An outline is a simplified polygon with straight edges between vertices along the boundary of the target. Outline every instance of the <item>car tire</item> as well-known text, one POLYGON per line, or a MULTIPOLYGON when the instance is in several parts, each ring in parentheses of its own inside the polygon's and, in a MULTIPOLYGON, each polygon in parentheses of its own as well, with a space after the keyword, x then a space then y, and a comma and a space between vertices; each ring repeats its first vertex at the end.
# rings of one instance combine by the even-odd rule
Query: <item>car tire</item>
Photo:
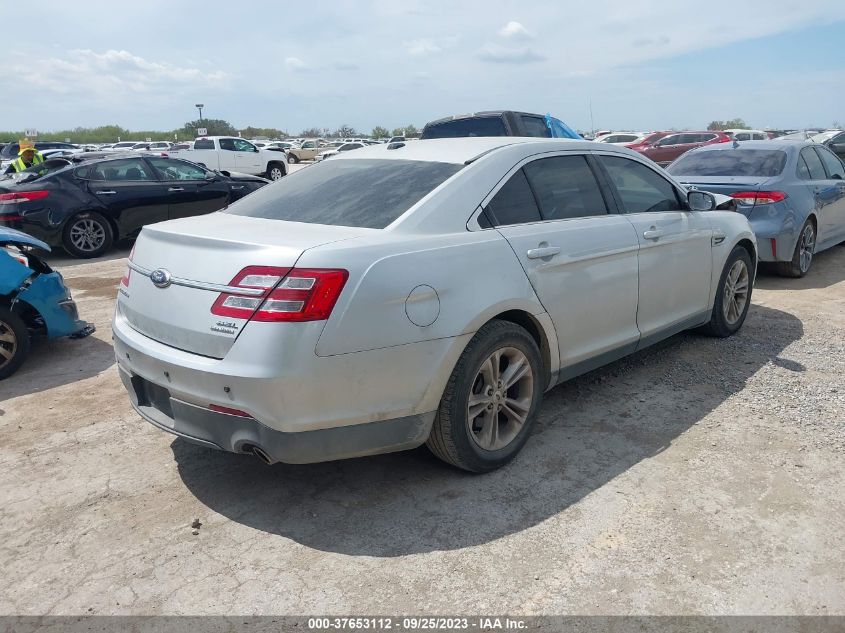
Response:
POLYGON ((19 316, 4 307, 0 307, 0 380, 7 378, 17 371, 29 354, 30 344, 29 334, 26 326, 19 316))
POLYGON ((745 248, 738 246, 733 249, 724 266, 717 289, 710 321, 702 329, 703 333, 711 336, 723 338, 733 335, 742 327, 750 306, 753 288, 754 270, 751 256, 745 248))
POLYGON ((91 211, 80 213, 74 216, 66 223, 63 231, 62 244, 65 250, 70 254, 79 258, 92 258, 101 256, 111 248, 114 240, 114 235, 112 227, 108 220, 99 213, 91 211))
POLYGON ((287 158, 287 162, 290 164, 296 164, 300 162, 299 159, 296 155, 290 154, 289 154, 287 158))
POLYGON ((777 262, 777 269, 778 274, 785 277, 798 278, 805 276, 810 269, 815 252, 816 238, 816 227, 812 220, 808 218, 803 225, 796 244, 792 259, 788 262, 777 262))
POLYGON ((278 163, 274 162, 269 165, 266 174, 267 178, 272 181, 278 181, 286 175, 286 170, 283 164, 278 163))
POLYGON ((542 398, 542 392, 545 385, 541 355, 536 342, 524 328, 507 321, 492 321, 481 328, 470 341, 457 363, 446 386, 427 444, 432 453, 442 460, 464 470, 479 473, 495 470, 510 461, 522 448, 531 432, 542 398))

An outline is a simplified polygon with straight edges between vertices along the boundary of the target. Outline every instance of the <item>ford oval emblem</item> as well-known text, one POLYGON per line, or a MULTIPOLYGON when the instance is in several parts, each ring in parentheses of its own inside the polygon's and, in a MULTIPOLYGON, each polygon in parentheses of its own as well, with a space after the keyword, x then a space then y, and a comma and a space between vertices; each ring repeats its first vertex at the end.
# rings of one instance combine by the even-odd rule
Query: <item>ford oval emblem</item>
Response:
POLYGON ((165 288, 171 285, 172 277, 170 272, 165 269, 155 269, 150 275, 150 279, 155 286, 159 288, 165 288))

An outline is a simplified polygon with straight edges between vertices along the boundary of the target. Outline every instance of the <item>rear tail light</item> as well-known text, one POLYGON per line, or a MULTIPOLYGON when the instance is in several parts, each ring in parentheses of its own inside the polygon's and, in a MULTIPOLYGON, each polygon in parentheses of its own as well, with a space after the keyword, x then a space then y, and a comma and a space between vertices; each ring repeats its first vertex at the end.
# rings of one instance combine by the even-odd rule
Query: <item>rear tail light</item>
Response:
POLYGON ((735 199, 739 205, 748 206, 777 203, 787 198, 787 194, 780 191, 740 191, 729 194, 735 199))
POLYGON ((0 214, 0 222, 14 222, 22 220, 24 218, 18 214, 0 214))
POLYGON ((120 285, 128 288, 130 280, 131 274, 131 269, 129 266, 129 262, 131 262, 134 255, 135 246, 134 243, 128 259, 126 271, 120 281, 120 285))
POLYGON ((29 191, 5 193, 0 194, 0 205, 12 205, 42 199, 48 197, 50 191, 44 190, 40 190, 36 191, 29 191))
POLYGON ((348 278, 348 271, 340 269, 290 269, 273 267, 251 266, 240 271, 229 285, 238 288, 263 290, 262 295, 252 296, 233 292, 220 294, 211 309, 212 314, 264 322, 298 322, 324 320, 328 318, 348 278))

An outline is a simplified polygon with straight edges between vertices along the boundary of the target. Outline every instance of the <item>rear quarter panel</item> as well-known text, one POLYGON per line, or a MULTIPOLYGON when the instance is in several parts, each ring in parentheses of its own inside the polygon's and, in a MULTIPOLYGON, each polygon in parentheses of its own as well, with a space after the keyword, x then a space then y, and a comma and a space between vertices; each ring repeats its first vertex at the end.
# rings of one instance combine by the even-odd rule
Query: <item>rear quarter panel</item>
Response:
POLYGON ((316 352, 321 357, 453 337, 473 332, 495 315, 510 309, 520 309, 536 315, 544 311, 520 265, 506 241, 495 230, 433 236, 409 237, 369 242, 358 240, 317 248, 306 252, 297 263, 297 267, 339 267, 349 270, 350 278, 318 341, 316 352), (415 310, 434 319, 429 325, 415 325, 410 316, 415 310), (408 301, 409 296, 416 288, 419 298, 408 301))

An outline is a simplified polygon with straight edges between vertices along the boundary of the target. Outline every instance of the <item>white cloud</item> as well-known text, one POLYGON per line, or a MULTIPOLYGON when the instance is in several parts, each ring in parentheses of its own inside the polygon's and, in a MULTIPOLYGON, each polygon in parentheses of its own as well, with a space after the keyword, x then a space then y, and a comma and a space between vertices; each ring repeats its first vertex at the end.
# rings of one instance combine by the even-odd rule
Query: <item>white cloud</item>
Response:
POLYGON ((422 38, 422 39, 409 40, 401 42, 409 54, 415 56, 423 56, 438 53, 442 51, 441 47, 433 41, 429 39, 422 38))
POLYGON ((301 72, 309 69, 308 65, 304 61, 297 57, 288 57, 284 59, 284 64, 287 70, 291 72, 301 72))
POLYGON ((482 61, 494 63, 517 64, 526 64, 544 61, 546 57, 527 47, 504 47, 496 45, 486 45, 478 52, 478 56, 482 61))
POLYGON ((532 39, 533 35, 519 22, 515 21, 509 21, 506 25, 499 30, 499 35, 504 38, 515 40, 525 40, 532 39))
POLYGON ((81 94, 106 98, 128 94, 155 94, 163 90, 182 91, 211 84, 220 85, 227 84, 231 78, 227 73, 220 71, 206 72, 194 67, 182 67, 166 62, 154 62, 124 50, 110 50, 100 53, 86 49, 69 51, 66 57, 31 58, 18 62, 13 58, 7 69, 12 78, 13 84, 28 86, 44 92, 59 94, 81 94))

